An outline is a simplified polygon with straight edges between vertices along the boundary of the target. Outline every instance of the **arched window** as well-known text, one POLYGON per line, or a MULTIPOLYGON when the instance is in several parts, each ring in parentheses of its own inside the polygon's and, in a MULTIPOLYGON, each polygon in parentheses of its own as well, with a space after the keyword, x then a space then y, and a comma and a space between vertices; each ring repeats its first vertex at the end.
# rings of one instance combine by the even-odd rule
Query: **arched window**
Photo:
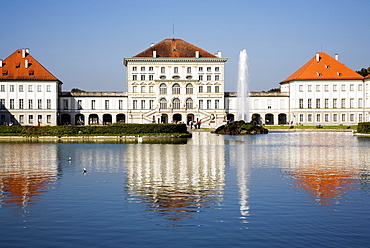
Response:
POLYGON ((180 109, 180 100, 178 98, 174 98, 176 99, 173 99, 172 104, 173 109, 180 109))
POLYGON ((165 83, 161 83, 163 84, 160 84, 159 89, 160 87, 160 94, 167 94, 167 87, 165 83))
POLYGON ((160 109, 167 109, 167 100, 165 98, 161 98, 160 101, 160 109))
POLYGON ((161 67, 161 73, 165 73, 165 67, 161 67))
POLYGON ((191 73, 191 67, 187 67, 187 73, 191 73))
POLYGON ((174 73, 178 73, 178 67, 174 67, 174 73))
POLYGON ((172 94, 180 94, 180 85, 177 83, 175 83, 172 87, 172 94))
POLYGON ((189 97, 186 101, 186 108, 189 109, 193 109, 193 100, 190 98, 189 97))
POLYGON ((193 85, 190 83, 189 82, 186 86, 186 94, 193 94, 193 85))

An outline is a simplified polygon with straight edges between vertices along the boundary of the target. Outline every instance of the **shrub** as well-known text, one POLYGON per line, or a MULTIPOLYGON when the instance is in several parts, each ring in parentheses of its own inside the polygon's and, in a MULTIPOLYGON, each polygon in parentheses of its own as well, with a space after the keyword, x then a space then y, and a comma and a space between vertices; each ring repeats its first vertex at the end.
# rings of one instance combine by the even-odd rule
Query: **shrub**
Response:
POLYGON ((370 133, 370 122, 360 122, 362 123, 358 123, 358 125, 357 132, 360 133, 370 133))

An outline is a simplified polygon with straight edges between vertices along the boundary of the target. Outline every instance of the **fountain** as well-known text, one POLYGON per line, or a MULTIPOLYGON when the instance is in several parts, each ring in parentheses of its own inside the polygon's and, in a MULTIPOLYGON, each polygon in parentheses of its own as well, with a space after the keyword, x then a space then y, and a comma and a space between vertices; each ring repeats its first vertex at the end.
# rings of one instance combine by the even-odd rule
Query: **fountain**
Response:
POLYGON ((222 134, 228 134, 232 135, 245 134, 265 134, 269 131, 261 126, 260 126, 255 123, 248 123, 249 119, 249 98, 248 85, 249 81, 248 62, 248 57, 246 49, 244 49, 239 53, 238 77, 237 100, 237 108, 236 119, 238 120, 219 127, 213 133, 222 134))
POLYGON ((248 55, 246 49, 244 49, 239 53, 238 76, 237 98, 237 120, 244 120, 242 121, 248 122, 249 120, 248 91, 249 76, 248 65, 248 55))

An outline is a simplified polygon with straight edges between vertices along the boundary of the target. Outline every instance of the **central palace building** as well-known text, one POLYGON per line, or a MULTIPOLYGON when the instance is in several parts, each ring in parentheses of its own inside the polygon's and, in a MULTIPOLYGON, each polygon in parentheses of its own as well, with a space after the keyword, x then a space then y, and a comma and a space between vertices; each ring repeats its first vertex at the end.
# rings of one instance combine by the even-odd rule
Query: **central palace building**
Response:
MULTIPOLYGON (((0 124, 37 125, 62 125, 66 124, 77 125, 105 125, 113 123, 160 123, 200 121, 203 127, 215 128, 229 121, 235 120, 237 104, 237 94, 233 92, 225 92, 225 63, 228 59, 223 57, 221 51, 213 54, 206 51, 181 39, 166 39, 129 58, 123 58, 126 69, 126 92, 62 92, 62 83, 35 59, 31 56, 29 49, 19 49, 5 59, 0 61, 0 124)), ((339 61, 337 55, 332 57, 323 52, 315 54, 308 62, 280 83, 280 92, 250 92, 249 101, 250 120, 260 124, 273 125, 339 125, 353 125, 370 119, 369 92, 370 76, 363 77, 339 61)))

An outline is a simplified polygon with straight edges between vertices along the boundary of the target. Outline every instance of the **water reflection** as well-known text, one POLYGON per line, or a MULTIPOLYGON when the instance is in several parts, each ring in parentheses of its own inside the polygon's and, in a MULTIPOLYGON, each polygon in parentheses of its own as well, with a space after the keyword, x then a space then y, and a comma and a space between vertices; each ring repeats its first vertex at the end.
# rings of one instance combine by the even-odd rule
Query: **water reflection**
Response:
POLYGON ((194 213, 202 211, 210 206, 222 204, 225 184, 225 163, 224 140, 222 136, 215 136, 211 137, 208 133, 195 133, 190 142, 186 145, 165 145, 157 146, 145 145, 129 146, 126 151, 125 155, 127 159, 127 191, 130 196, 129 200, 132 202, 146 203, 146 210, 155 211, 159 213, 169 220, 176 221, 186 218, 194 217, 194 213))
POLYGON ((20 144, 14 143, 1 143, 0 172, 0 206, 16 206, 21 208, 24 212, 28 211, 28 206, 36 203, 36 198, 47 191, 50 185, 54 183, 57 177, 58 172, 57 157, 57 150, 56 145, 24 143, 20 144))

